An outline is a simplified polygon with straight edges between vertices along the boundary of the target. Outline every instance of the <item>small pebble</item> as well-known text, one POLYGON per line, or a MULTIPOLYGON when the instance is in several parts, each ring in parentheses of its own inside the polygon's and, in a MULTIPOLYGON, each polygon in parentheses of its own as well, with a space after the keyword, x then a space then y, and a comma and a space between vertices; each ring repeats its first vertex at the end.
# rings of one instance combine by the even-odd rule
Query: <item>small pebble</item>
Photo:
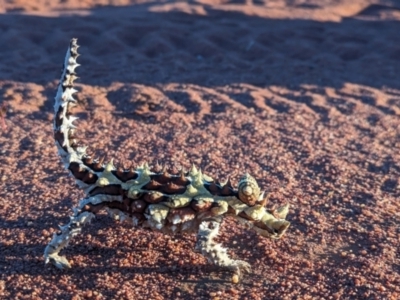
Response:
POLYGON ((236 274, 235 273, 232 277, 232 283, 237 284, 239 281, 239 276, 236 274))

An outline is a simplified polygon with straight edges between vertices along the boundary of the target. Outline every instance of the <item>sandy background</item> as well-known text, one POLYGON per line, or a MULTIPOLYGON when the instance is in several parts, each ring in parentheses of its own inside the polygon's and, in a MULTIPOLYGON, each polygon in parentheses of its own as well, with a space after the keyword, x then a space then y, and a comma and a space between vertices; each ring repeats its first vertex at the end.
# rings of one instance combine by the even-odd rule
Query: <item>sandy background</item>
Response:
POLYGON ((21 1, 2 1, 0 7, 0 102, 7 110, 0 136, 0 299, 398 299, 400 295, 400 181, 400 4, 395 1, 352 1, 304 0, 270 1, 210 0, 183 2, 117 1, 21 1), (169 236, 132 229, 101 214, 65 252, 74 266, 65 272, 43 264, 43 252, 58 224, 66 223, 72 207, 82 196, 61 166, 52 137, 53 99, 68 41, 77 36, 80 45, 79 106, 76 110, 82 140, 102 155, 139 164, 145 161, 188 167, 194 162, 210 175, 224 180, 230 174, 235 184, 244 171, 250 172, 269 193, 269 207, 289 202, 292 208, 288 218, 293 224, 281 241, 267 240, 245 230, 232 221, 225 222, 220 240, 229 247, 233 256, 250 262, 254 271, 238 284, 231 283, 231 273, 212 268, 201 255, 193 251, 195 240, 193 236, 169 236))

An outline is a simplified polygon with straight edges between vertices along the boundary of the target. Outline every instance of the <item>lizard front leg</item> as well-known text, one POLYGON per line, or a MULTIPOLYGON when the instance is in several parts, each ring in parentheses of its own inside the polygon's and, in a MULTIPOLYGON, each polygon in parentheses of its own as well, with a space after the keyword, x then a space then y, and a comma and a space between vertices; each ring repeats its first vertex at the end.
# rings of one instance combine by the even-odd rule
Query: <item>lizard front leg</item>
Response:
POLYGON ((228 254, 226 249, 220 244, 215 242, 214 239, 218 234, 222 220, 221 218, 213 218, 213 219, 202 221, 199 227, 199 231, 198 231, 196 248, 208 259, 208 261, 218 266, 226 268, 232 270, 241 277, 242 272, 250 272, 251 270, 250 264, 244 261, 231 259, 228 254))

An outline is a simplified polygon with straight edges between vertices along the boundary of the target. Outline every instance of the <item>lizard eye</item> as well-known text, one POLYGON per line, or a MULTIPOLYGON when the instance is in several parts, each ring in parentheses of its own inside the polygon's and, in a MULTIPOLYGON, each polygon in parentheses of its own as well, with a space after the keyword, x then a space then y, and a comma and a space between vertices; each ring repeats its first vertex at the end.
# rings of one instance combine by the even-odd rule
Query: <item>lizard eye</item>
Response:
POLYGON ((247 196, 251 196, 253 192, 253 190, 251 186, 249 185, 245 185, 247 186, 244 186, 242 190, 243 194, 247 196))
POLYGON ((240 200, 250 206, 254 206, 258 200, 260 195, 260 189, 256 181, 253 177, 248 174, 245 174, 241 179, 239 183, 238 190, 238 195, 240 200))

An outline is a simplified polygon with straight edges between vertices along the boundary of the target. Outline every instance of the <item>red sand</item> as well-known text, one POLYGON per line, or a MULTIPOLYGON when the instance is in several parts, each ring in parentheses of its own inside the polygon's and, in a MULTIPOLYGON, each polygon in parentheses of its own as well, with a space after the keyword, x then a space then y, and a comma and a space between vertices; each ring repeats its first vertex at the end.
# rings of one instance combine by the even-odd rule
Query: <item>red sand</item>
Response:
POLYGON ((205 0, 196 2, 96 1, 38 1, 15 1, 0 3, 0 104, 8 106, 0 139, 0 299, 396 299, 400 298, 400 182, 400 7, 395 0, 330 1, 326 0, 236 1, 205 0), (66 223, 72 207, 82 196, 61 166, 52 137, 53 99, 64 55, 71 37, 77 37, 81 45, 78 117, 81 136, 98 154, 139 163, 146 161, 189 167, 193 161, 211 176, 224 179, 230 174, 235 184, 243 172, 249 171, 269 193, 269 207, 289 202, 291 227, 283 239, 274 242, 247 231, 232 221, 225 222, 220 240, 229 247, 233 256, 251 263, 254 271, 238 284, 231 283, 231 273, 211 267, 202 256, 194 251, 195 236, 170 236, 133 229, 127 225, 114 222, 103 214, 76 239, 65 252, 74 266, 65 272, 43 264, 43 252, 58 224, 66 223))

